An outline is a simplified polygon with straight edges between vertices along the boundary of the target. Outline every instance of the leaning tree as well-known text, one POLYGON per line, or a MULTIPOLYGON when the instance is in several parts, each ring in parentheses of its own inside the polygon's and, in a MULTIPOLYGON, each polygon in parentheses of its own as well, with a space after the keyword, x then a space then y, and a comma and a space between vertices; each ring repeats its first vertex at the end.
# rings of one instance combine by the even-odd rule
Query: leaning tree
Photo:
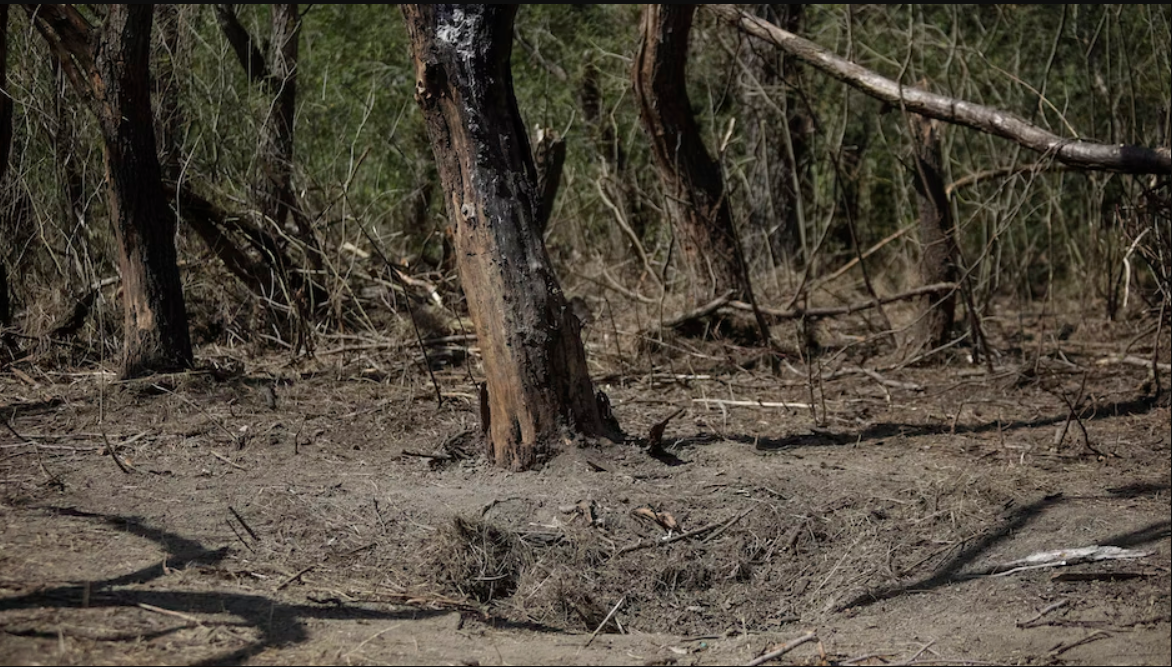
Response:
POLYGON ((176 223, 164 196, 151 109, 149 63, 153 5, 110 4, 99 26, 92 25, 76 6, 68 5, 25 5, 25 9, 73 86, 96 117, 103 140, 109 210, 119 248, 119 265, 122 282, 124 322, 123 378, 188 368, 192 362, 192 351, 175 245, 176 223))
POLYGON ((430 141, 437 162, 457 254, 457 267, 483 356, 486 381, 481 390, 482 423, 490 456, 497 464, 517 469, 529 468, 549 454, 556 443, 578 435, 614 437, 618 430, 601 395, 596 397, 587 369, 580 323, 569 307, 552 269, 540 235, 540 210, 534 161, 514 93, 510 61, 516 6, 495 5, 407 5, 402 6, 408 29, 416 75, 416 99, 424 115, 430 141))

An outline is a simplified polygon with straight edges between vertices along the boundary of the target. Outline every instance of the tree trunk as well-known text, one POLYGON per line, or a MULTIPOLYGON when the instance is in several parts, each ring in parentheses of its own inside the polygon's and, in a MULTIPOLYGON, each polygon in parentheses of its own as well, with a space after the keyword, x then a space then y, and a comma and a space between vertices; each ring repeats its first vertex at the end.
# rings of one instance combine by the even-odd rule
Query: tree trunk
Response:
POLYGON ((720 168, 705 148, 687 96, 685 76, 688 38, 695 9, 693 5, 649 5, 645 6, 641 22, 642 35, 634 65, 633 78, 642 121, 651 141, 669 212, 692 286, 692 300, 699 305, 730 292, 735 299, 751 298, 743 254, 738 242, 720 168))
MULTIPOLYGON (((320 244, 309 220, 299 206, 292 187, 295 138, 295 121, 300 21, 297 4, 277 3, 271 6, 271 27, 268 57, 262 54, 253 37, 242 25, 235 13, 234 5, 216 5, 215 10, 218 22, 249 79, 273 97, 261 127, 257 156, 258 171, 254 196, 262 220, 282 228, 291 219, 297 229, 297 236, 305 248, 309 266, 318 271, 324 267, 320 244)), ((293 275, 297 270, 284 252, 270 254, 276 269, 283 275, 293 275)), ((309 290, 310 297, 315 303, 325 298, 324 291, 314 288, 309 290)), ((294 276, 290 287, 295 291, 308 281, 294 276)))
POLYGON ((152 6, 111 4, 102 29, 101 45, 94 63, 102 83, 100 123, 104 137, 109 206, 121 250, 119 260, 123 283, 125 345, 122 376, 135 377, 155 372, 181 370, 192 365, 192 352, 174 241, 175 222, 163 195, 160 166, 157 155, 150 98, 149 61, 152 6))
MULTIPOLYGON (((915 147, 915 162, 916 172, 913 177, 919 202, 919 223, 921 247, 920 276, 923 285, 955 282, 959 275, 957 264, 958 249, 954 236, 954 225, 945 188, 939 122, 913 113, 910 120, 915 147)), ((918 322, 917 343, 920 350, 930 350, 948 343, 955 313, 956 297, 955 289, 922 297, 922 310, 918 322)))
POLYGON ((65 5, 26 6, 26 10, 47 41, 69 79, 94 111, 103 137, 109 211, 119 245, 119 264, 123 287, 124 341, 122 376, 127 378, 188 368, 193 359, 174 241, 175 223, 164 196, 151 110, 149 62, 153 5, 110 4, 100 29, 94 30, 75 8, 65 5))
POLYGON ((489 455, 499 465, 526 470, 547 457, 556 443, 576 434, 613 437, 616 433, 596 398, 588 373, 578 320, 572 313, 554 275, 537 228, 539 209, 535 168, 529 142, 514 97, 510 63, 515 5, 403 5, 416 67, 416 98, 424 115, 444 191, 449 217, 453 221, 458 270, 482 351, 487 390, 483 408, 489 455))

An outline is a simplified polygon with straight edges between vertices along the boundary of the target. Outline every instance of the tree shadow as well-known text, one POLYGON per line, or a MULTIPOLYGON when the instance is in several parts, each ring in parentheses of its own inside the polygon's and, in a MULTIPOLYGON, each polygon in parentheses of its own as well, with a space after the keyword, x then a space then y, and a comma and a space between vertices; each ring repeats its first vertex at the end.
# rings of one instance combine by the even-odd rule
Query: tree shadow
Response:
MULTIPOLYGON (((1069 413, 1065 411, 1056 415, 1029 420, 1017 420, 1010 422, 992 421, 974 425, 959 424, 954 427, 946 424, 907 424, 884 422, 873 424, 857 432, 838 432, 823 430, 780 438, 765 438, 742 435, 729 435, 729 440, 746 444, 753 444, 760 451, 775 451, 801 447, 838 446, 879 441, 898 436, 909 437, 936 435, 958 435, 984 433, 995 431, 1007 432, 1055 425, 1067 421, 1069 413)), ((1158 405, 1153 397, 1141 397, 1131 400, 1111 403, 1098 407, 1093 414, 1080 417, 1084 422, 1116 417, 1130 416, 1148 413, 1158 405)))
MULTIPOLYGON (((0 598, 0 612, 33 608, 134 607, 148 605, 187 614, 230 614, 241 619, 240 623, 219 624, 254 628, 261 638, 240 648, 193 663, 197 665, 227 665, 240 664, 269 648, 304 642, 309 639, 304 620, 415 620, 454 613, 474 613, 466 609, 431 609, 405 605, 395 609, 383 610, 337 601, 331 606, 288 603, 260 594, 215 591, 199 592, 156 590, 125 590, 118 587, 148 583, 165 575, 163 562, 113 577, 37 590, 24 595, 0 598)), ((164 566, 171 568, 215 565, 224 561, 230 551, 226 548, 208 549, 199 542, 168 531, 147 525, 138 518, 89 512, 73 508, 40 508, 59 516, 97 520, 116 530, 151 540, 169 552, 164 566)), ((493 626, 558 633, 561 629, 530 622, 514 622, 480 613, 476 615, 493 626)), ((128 640, 139 641, 161 635, 157 633, 134 633, 128 640)), ((104 641, 119 641, 120 634, 99 638, 104 641)), ((24 631, 25 636, 38 636, 36 631, 24 631)), ((56 637, 56 632, 48 632, 45 636, 56 637)), ((390 603, 358 603, 364 605, 390 603)), ((173 628, 161 634, 181 629, 173 628)))
MULTIPOLYGON (((965 568, 996 545, 1019 532, 1050 508, 1064 501, 1065 495, 1058 493, 1043 498, 1033 503, 1017 508, 1005 516, 1001 524, 943 563, 927 576, 907 583, 880 587, 863 593, 835 607, 835 611, 843 611, 852 608, 862 607, 893 598, 908 592, 926 592, 949 584, 962 582, 986 576, 988 571, 964 572, 965 568)), ((1094 544, 1106 546, 1132 547, 1168 538, 1172 533, 1172 521, 1158 521, 1142 528, 1097 540, 1094 544)))

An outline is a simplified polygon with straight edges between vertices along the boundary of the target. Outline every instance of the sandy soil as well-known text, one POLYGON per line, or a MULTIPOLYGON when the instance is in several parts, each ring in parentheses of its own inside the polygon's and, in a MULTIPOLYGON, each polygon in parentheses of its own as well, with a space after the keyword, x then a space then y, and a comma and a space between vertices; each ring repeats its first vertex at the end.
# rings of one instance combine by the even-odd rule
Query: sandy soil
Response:
POLYGON ((1169 407, 1152 398, 1145 368, 1112 362, 1120 352, 1144 356, 1134 324, 1083 330, 1024 351, 1001 338, 994 373, 958 362, 918 368, 893 368, 865 359, 872 376, 832 355, 819 364, 812 383, 798 357, 772 372, 745 350, 689 345, 691 352, 620 363, 596 331, 589 340, 597 374, 631 443, 570 443, 541 470, 514 474, 483 463, 473 379, 476 364, 441 369, 442 406, 414 354, 393 349, 333 353, 323 344, 315 360, 297 362, 205 347, 198 372, 121 384, 98 368, 54 369, 21 362, 0 371, 0 403, 11 430, 0 428, 0 663, 11 664, 707 664, 747 662, 781 644, 815 633, 777 662, 805 664, 1167 664, 1172 662, 1169 407), (1033 553, 1096 545, 1120 546, 1135 558, 1001 571, 1033 553), (664 451, 652 457, 643 440, 652 425, 681 409, 665 430, 664 451))

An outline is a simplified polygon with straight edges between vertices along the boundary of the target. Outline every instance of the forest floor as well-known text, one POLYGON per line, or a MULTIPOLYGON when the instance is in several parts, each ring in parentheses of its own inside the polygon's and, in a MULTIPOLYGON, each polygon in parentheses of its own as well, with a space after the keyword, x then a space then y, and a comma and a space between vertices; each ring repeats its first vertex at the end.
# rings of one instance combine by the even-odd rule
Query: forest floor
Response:
MULTIPOLYGON (((107 368, 61 369, 20 361, 0 371, 0 515, 0 664, 743 664, 786 642, 815 634, 776 661, 797 664, 1169 664, 1172 659, 1169 373, 1160 373, 1165 398, 1153 400, 1148 368, 1126 362, 1150 358, 1155 335, 1151 320, 1106 323, 1074 310, 1048 319, 1022 312, 987 324, 999 357, 989 367, 954 361, 918 367, 827 352, 808 373, 799 354, 772 370, 746 349, 684 341, 638 358, 603 338, 610 324, 593 326, 588 339, 594 373, 627 433, 645 439, 653 425, 682 409, 664 430, 664 451, 653 457, 640 443, 568 443, 540 469, 521 474, 493 468, 481 456, 474 363, 437 372, 442 404, 411 346, 321 343, 312 360, 248 356, 239 350, 200 347, 197 372, 118 383, 107 368), (1115 560, 1013 563, 1036 553, 1099 546, 1115 560)), ((1166 329, 1160 362, 1168 363, 1166 329)))

